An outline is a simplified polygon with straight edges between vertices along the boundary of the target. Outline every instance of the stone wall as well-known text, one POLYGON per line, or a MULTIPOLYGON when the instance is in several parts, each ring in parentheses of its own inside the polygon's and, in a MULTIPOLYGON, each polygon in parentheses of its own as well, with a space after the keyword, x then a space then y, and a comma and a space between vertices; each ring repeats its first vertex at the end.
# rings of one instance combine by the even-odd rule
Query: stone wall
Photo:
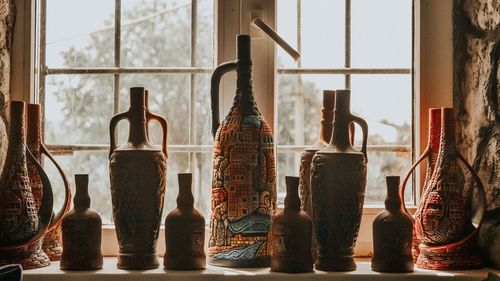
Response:
POLYGON ((8 144, 7 138, 6 106, 9 99, 10 75, 10 58, 12 43, 12 37, 14 29, 15 16, 16 14, 15 9, 14 0, 0 0, 0 169, 3 168, 8 144))
MULTIPOLYGON (((459 150, 478 173, 485 187, 487 207, 486 219, 480 238, 485 247, 483 249, 486 255, 495 260, 496 256, 496 267, 500 266, 500 207, 500 107, 499 103, 500 93, 500 0, 454 0, 454 106, 457 110, 457 129, 459 150)), ((468 187, 473 185, 469 180, 468 187)))

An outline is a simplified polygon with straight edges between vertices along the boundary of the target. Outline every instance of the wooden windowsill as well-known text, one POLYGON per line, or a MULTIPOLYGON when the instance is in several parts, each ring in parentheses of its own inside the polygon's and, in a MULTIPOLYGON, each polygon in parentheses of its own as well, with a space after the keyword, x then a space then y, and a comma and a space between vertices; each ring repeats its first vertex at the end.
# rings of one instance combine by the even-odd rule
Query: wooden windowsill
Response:
POLYGON ((190 271, 167 271, 162 268, 163 260, 160 259, 160 269, 141 271, 133 271, 121 270, 116 268, 116 258, 110 257, 104 258, 104 269, 95 271, 63 271, 59 269, 59 262, 53 262, 51 266, 38 269, 24 271, 23 276, 23 281, 33 281, 31 280, 43 281, 47 280, 54 281, 64 280, 71 281, 90 281, 97 280, 101 281, 112 280, 126 281, 131 280, 139 281, 144 280, 188 280, 192 281, 229 280, 281 280, 285 281, 320 280, 368 280, 372 281, 381 280, 423 280, 427 281, 438 280, 450 280, 459 281, 482 280, 486 278, 488 272, 492 272, 499 275, 500 271, 486 268, 478 270, 456 271, 434 271, 415 268, 415 272, 406 274, 388 273, 379 273, 371 271, 370 263, 369 259, 357 259, 358 270, 351 272, 330 272, 316 271, 312 273, 298 274, 287 274, 270 272, 269 268, 247 269, 238 269, 217 267, 208 265, 206 270, 190 271))

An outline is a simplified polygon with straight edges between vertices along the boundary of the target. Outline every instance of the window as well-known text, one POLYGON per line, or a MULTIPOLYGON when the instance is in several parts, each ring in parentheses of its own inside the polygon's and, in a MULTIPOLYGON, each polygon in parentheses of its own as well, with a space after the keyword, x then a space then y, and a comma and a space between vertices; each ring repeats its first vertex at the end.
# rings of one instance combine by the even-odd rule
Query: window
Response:
MULTIPOLYGON (((210 189, 212 154, 209 84, 217 52, 233 52, 221 45, 214 51, 217 22, 214 26, 217 5, 232 5, 236 2, 217 0, 88 0, 84 1, 40 0, 38 9, 40 21, 38 99, 43 106, 45 140, 56 153, 70 180, 73 173, 90 173, 90 190, 93 208, 101 213, 104 223, 112 223, 108 168, 109 119, 112 115, 127 109, 129 87, 143 86, 150 90, 149 104, 152 111, 166 117, 169 123, 168 145, 169 149, 167 190, 164 214, 174 208, 177 191, 177 172, 190 172, 194 174, 194 190, 197 206, 207 217, 210 211, 210 189)), ((267 79, 276 82, 276 113, 273 109, 273 96, 257 95, 258 107, 278 120, 274 129, 276 138, 279 202, 284 198, 284 175, 298 175, 301 151, 314 141, 318 131, 322 89, 352 89, 352 111, 364 117, 369 125, 369 161, 366 203, 381 203, 385 197, 385 175, 405 173, 411 162, 413 148, 412 133, 412 0, 276 0, 277 32, 303 55, 298 62, 292 61, 286 53, 277 47, 276 70, 267 79)), ((118 128, 120 142, 125 141, 129 126, 124 121, 118 128)), ((266 56, 275 52, 254 52, 257 60, 275 61, 266 56)), ((159 127, 151 123, 152 139, 159 143, 159 127)), ((234 90, 230 89, 228 95, 231 101, 234 90)), ((234 41, 234 36, 227 34, 228 40, 234 41)), ((361 131, 357 130, 356 137, 360 139, 361 131)), ((49 172, 56 173, 55 169, 48 167, 49 172)))

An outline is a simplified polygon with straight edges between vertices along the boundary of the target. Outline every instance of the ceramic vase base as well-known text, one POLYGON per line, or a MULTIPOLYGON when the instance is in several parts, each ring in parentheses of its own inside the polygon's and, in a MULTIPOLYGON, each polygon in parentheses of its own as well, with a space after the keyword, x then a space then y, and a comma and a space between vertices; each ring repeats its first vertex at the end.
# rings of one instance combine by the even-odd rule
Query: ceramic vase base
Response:
MULTIPOLYGON (((59 261, 61 260, 62 250, 61 239, 55 238, 57 239, 52 239, 52 237, 48 237, 46 236, 44 240, 43 246, 43 250, 47 255, 51 261, 59 261)), ((60 235, 60 230, 59 233, 60 235)))
POLYGON ((198 270, 205 269, 206 267, 206 257, 199 257, 191 258, 188 260, 180 260, 177 258, 173 257, 173 258, 167 260, 166 258, 164 261, 164 265, 165 269, 174 270, 198 270))
POLYGON ((354 261, 354 259, 351 255, 351 257, 327 257, 329 258, 322 257, 318 257, 318 260, 315 266, 315 269, 323 271, 352 271, 356 270, 356 265, 354 261))
POLYGON ((271 261, 270 257, 265 258, 249 259, 243 259, 237 260, 214 258, 209 257, 208 260, 208 264, 215 266, 227 267, 234 268, 253 268, 270 267, 270 263, 271 261))
POLYGON ((141 255, 137 254, 126 254, 120 253, 118 257, 118 261, 117 266, 120 269, 138 270, 155 269, 159 267, 159 263, 156 254, 145 254, 141 255))
POLYGON ((372 259, 371 266, 373 271, 379 272, 394 273, 404 273, 413 272, 414 264, 412 256, 408 256, 407 258, 403 259, 395 259, 391 260, 386 258, 383 259, 384 262, 379 262, 375 259, 372 259))
MULTIPOLYGON (((61 261, 60 265, 60 269, 62 270, 71 271, 82 271, 97 270, 102 269, 103 265, 103 260, 101 255, 100 259, 90 258, 86 256, 80 256, 77 258, 75 258, 70 261, 64 261, 66 262, 61 261)), ((76 255, 72 257, 77 257, 76 255)))
POLYGON ((302 261, 295 261, 287 259, 282 259, 277 262, 277 260, 272 260, 271 263, 271 271, 275 272, 290 273, 305 273, 312 272, 313 270, 313 265, 312 261, 309 263, 305 263, 302 261))
POLYGON ((478 269, 483 267, 482 259, 477 248, 471 248, 475 246, 468 243, 464 243, 468 245, 460 245, 456 247, 442 247, 444 246, 437 247, 420 245, 420 252, 416 262, 417 267, 424 269, 439 270, 461 270, 478 269))
POLYGON ((51 263, 49 258, 41 248, 41 240, 31 244, 24 246, 13 248, 5 249, 0 249, 0 266, 11 264, 21 264, 23 270, 39 268, 46 267, 50 265, 51 263))

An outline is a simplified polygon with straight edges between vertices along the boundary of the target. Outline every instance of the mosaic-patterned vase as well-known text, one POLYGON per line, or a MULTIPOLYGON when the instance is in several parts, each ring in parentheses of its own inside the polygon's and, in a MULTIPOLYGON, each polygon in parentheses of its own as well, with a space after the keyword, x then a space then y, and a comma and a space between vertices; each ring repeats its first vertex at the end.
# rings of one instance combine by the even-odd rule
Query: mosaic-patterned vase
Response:
POLYGON ((130 89, 130 107, 128 111, 115 115, 110 122, 110 177, 113 213, 119 246, 118 268, 125 269, 150 269, 159 267, 156 251, 163 207, 166 184, 167 152, 167 124, 164 118, 159 119, 163 132, 163 139, 161 148, 151 143, 146 132, 146 125, 149 119, 145 105, 145 89, 141 87, 135 87, 130 89), (115 130, 119 121, 125 119, 130 122, 128 141, 116 148, 115 130))
POLYGON ((215 137, 212 182, 212 200, 208 249, 209 263, 213 265, 232 267, 266 267, 270 265, 271 247, 269 236, 271 221, 276 207, 275 164, 273 137, 271 129, 258 110, 254 98, 251 85, 251 59, 250 50, 251 40, 249 35, 239 35, 237 39, 237 61, 223 64, 217 67, 213 74, 211 87, 212 107, 212 130, 215 137), (223 74, 235 69, 237 73, 237 87, 233 105, 223 122, 219 124, 218 92, 220 80, 223 74))

